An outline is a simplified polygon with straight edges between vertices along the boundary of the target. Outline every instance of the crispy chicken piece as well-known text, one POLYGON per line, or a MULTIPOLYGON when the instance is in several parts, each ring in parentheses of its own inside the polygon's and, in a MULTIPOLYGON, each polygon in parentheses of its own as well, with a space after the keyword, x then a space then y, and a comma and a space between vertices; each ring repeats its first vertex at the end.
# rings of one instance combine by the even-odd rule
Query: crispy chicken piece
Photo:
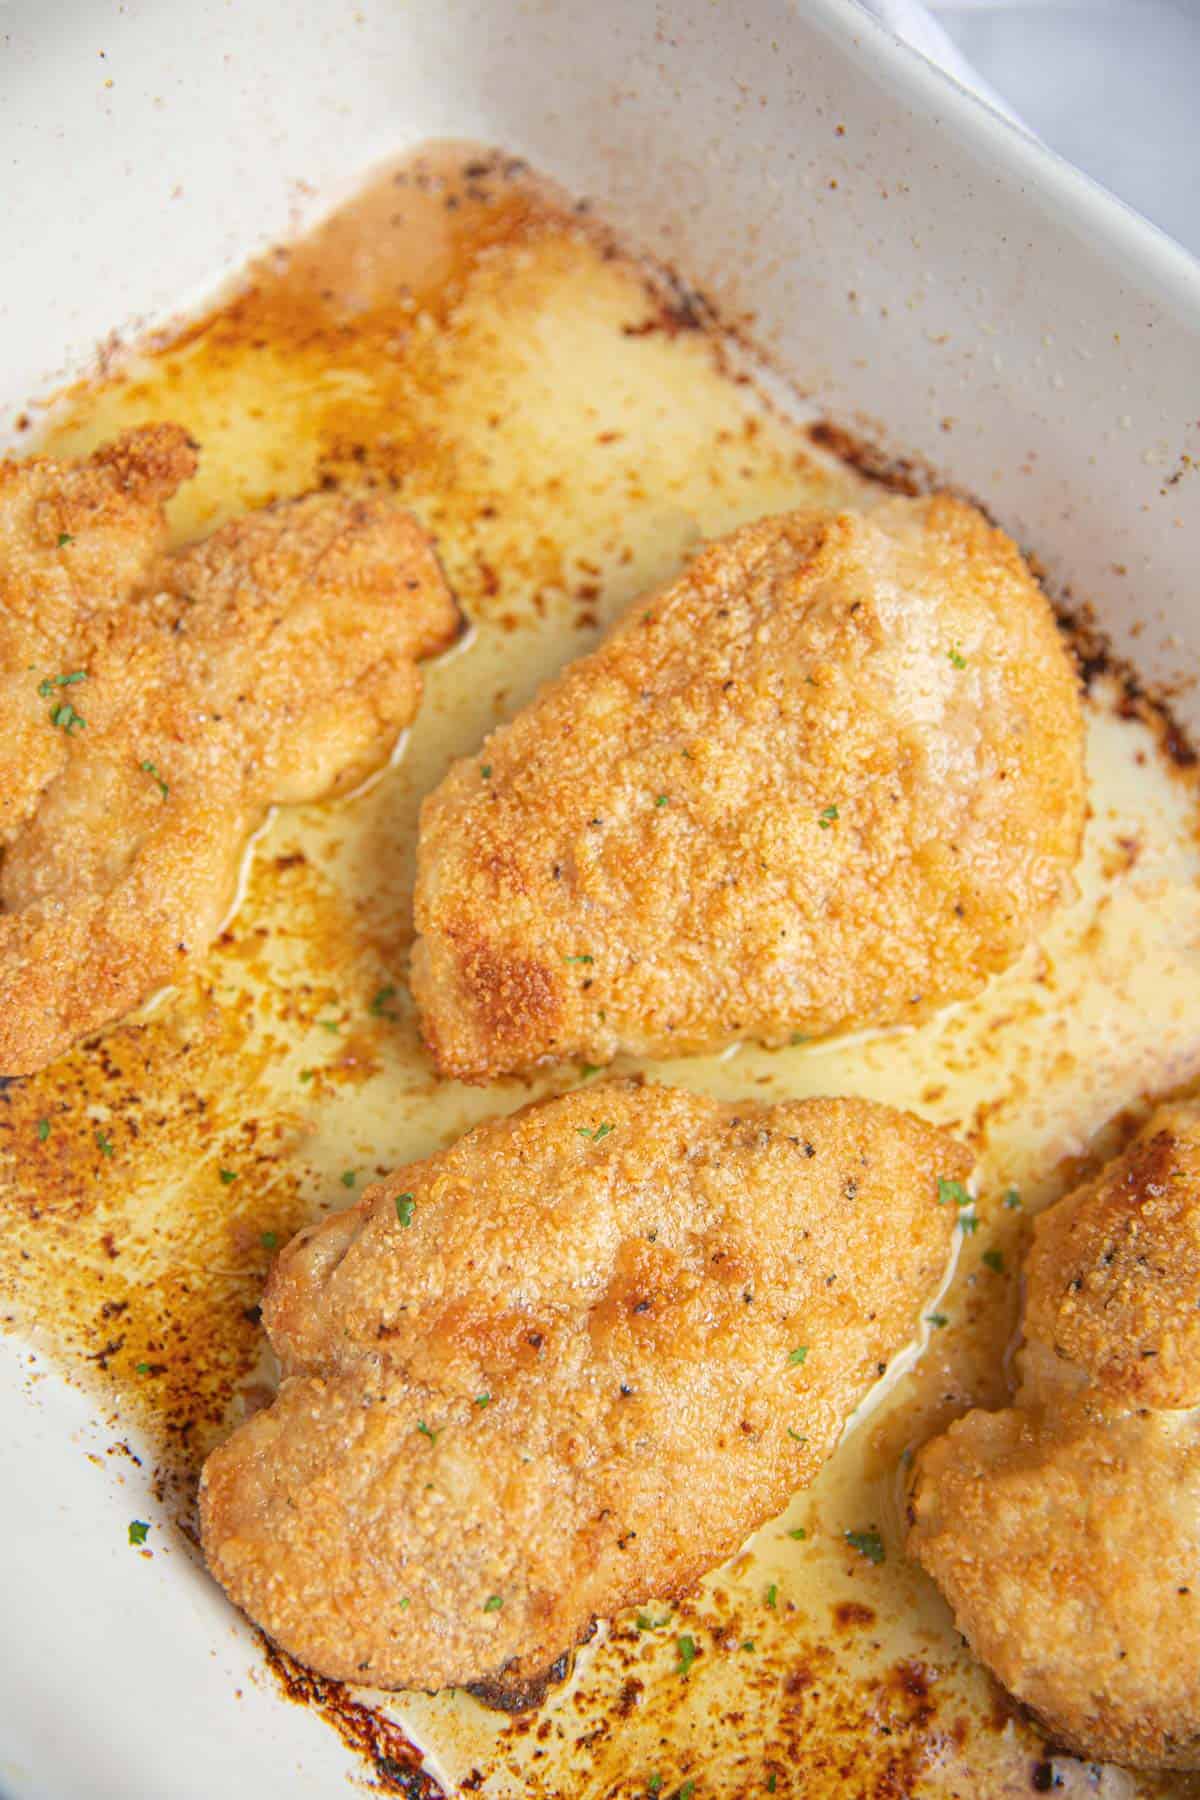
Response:
POLYGON ((262 1313, 286 1374, 278 1398, 208 1458, 201 1486, 202 1537, 210 1567, 234 1600, 292 1654, 329 1676, 428 1689, 467 1684, 498 1705, 535 1704, 557 1660, 587 1635, 595 1618, 647 1597, 681 1595, 819 1471, 853 1408, 916 1326, 945 1269, 953 1221, 936 1197, 938 1176, 963 1177, 972 1158, 954 1139, 912 1116, 860 1100, 725 1104, 678 1090, 623 1081, 574 1092, 480 1124, 450 1149, 400 1169, 350 1210, 300 1234, 277 1258, 262 1313))
MULTIPOLYGON (((44 457, 0 460, 0 846, 7 842, 34 811, 41 791, 66 764, 69 748, 61 733, 47 730, 48 701, 39 681, 84 667, 112 614, 149 575, 165 548, 167 530, 163 504, 196 469, 195 450, 180 426, 160 423, 131 430, 83 461, 64 465, 44 457)), ((69 689, 53 697, 70 699, 69 689)))
POLYGON ((1022 1381, 1013 1410, 970 1413, 920 1452, 911 1489, 909 1547, 947 1595, 960 1630, 1000 1681, 1036 1713, 1056 1741, 1084 1756, 1142 1767, 1200 1769, 1200 1104, 1160 1108, 1128 1152, 1037 1220, 1027 1265, 1022 1381))
POLYGON ((278 505, 234 521, 199 543, 153 563, 142 586, 48 637, 37 667, 6 670, 8 685, 30 703, 25 729, 49 748, 20 803, 0 871, 0 1074, 37 1070, 81 1036, 128 1012, 208 948, 233 900, 246 840, 270 808, 346 791, 382 762, 420 702, 417 660, 447 646, 458 630, 457 612, 422 527, 390 501, 319 494, 278 505))
POLYGON ((474 1081, 571 1055, 602 1064, 622 1050, 649 1056, 714 1050, 747 1036, 767 1043, 916 1019, 973 992, 1014 959, 1070 885, 1084 818, 1083 724, 1076 676, 1047 604, 1013 544, 967 504, 940 496, 887 502, 869 515, 799 513, 761 521, 706 549, 671 586, 637 604, 600 649, 572 665, 473 757, 457 763, 421 811, 413 982, 427 1042, 441 1072, 474 1081))

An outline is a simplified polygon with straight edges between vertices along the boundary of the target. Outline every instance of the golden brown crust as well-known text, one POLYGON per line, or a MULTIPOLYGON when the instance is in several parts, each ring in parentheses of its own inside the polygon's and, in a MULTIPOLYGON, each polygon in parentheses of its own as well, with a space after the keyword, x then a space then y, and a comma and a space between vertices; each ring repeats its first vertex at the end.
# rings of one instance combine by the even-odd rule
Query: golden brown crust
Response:
MULTIPOLYGON (((44 630, 37 664, 5 662, 3 678, 21 718, 20 760, 0 773, 0 810, 11 820, 0 883, 0 1075, 24 1074, 44 1065, 72 1042, 134 1007, 208 947, 232 901, 246 838, 272 804, 314 799, 348 789, 380 763, 420 702, 419 660, 453 641, 459 621, 427 537, 413 518, 386 500, 320 494, 285 503, 235 521, 173 556, 150 555, 132 587, 88 611, 90 588, 57 637, 44 630)), ((91 482, 111 481, 127 505, 162 492, 191 456, 170 427, 161 427, 155 450, 124 441, 85 465, 91 482)), ((156 501, 139 529, 153 551, 161 525, 156 501)), ((0 640, 8 624, 18 636, 25 622, 0 608, 0 640)))
POLYGON ((459 762, 421 809, 413 983, 427 1040, 441 1072, 475 1081, 566 1055, 604 1063, 620 1049, 653 1055, 712 1050, 747 1036, 768 1042, 917 1018, 974 990, 1013 959, 1068 887, 1084 821, 1083 729, 1076 677, 1045 601, 1012 543, 963 502, 939 497, 890 501, 868 516, 801 513, 760 521, 705 549, 675 583, 636 605, 599 650, 569 667, 473 757, 459 762))
POLYGON ((1026 1334, 1082 1368, 1108 1397, 1160 1409, 1200 1406, 1200 1105, 1192 1103, 1160 1108, 1125 1154, 1107 1165, 1099 1176, 1038 1218, 1027 1268, 1026 1334))
POLYGON ((937 1581, 974 1649, 1006 1686, 1040 1716, 1055 1740, 1083 1755, 1147 1767, 1200 1768, 1200 1416, 1192 1408, 1200 1394, 1200 1259, 1200 1106, 1160 1108, 1127 1153, 1038 1219, 1026 1271, 1025 1340, 1016 1408, 997 1413, 972 1412, 921 1451, 911 1491, 909 1549, 937 1581))
POLYGON ((136 428, 81 462, 63 465, 45 457, 0 460, 0 846, 7 842, 35 808, 41 790, 66 763, 67 749, 59 734, 45 730, 48 709, 38 691, 39 679, 83 666, 110 612, 124 604, 127 591, 145 581, 164 549, 167 530, 163 504, 196 469, 195 451, 180 426, 161 424, 136 428))
POLYGON ((448 1150, 398 1171, 349 1211, 299 1235, 277 1260, 264 1302, 264 1321, 286 1369, 279 1397, 209 1458, 200 1492, 204 1546, 211 1568, 236 1602, 298 1658, 330 1676, 417 1687, 533 1682, 600 1617, 644 1597, 683 1592, 819 1470, 855 1404, 910 1335, 944 1268, 953 1221, 937 1200, 937 1178, 966 1175, 969 1152, 924 1122, 860 1100, 730 1104, 633 1082, 602 1084, 484 1122, 448 1150))

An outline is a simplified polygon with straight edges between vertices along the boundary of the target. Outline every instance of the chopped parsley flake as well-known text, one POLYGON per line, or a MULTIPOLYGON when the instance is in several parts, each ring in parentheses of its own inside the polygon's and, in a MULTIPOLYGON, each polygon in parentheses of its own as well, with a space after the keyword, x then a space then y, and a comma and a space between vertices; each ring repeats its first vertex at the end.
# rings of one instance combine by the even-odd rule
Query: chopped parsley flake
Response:
POLYGON ((312 1080, 316 1071, 311 1068, 303 1069, 299 1072, 299 1081, 306 1083, 312 1080))
POLYGON ((225 1168, 220 1168, 218 1172, 220 1181, 224 1185, 229 1185, 238 1179, 238 1172, 225 1168))
POLYGON ((1021 1209, 1022 1203, 1018 1190, 1014 1188, 1010 1188, 1005 1192, 1004 1199, 1004 1206, 1010 1210, 1021 1209))
POLYGON ((341 1028, 340 1021, 333 1019, 322 1019, 317 1021, 320 1026, 332 1034, 337 1034, 341 1028))
POLYGON ((639 1613, 636 1617, 635 1623, 638 1631, 642 1632, 660 1629, 669 1624, 673 1614, 669 1611, 660 1618, 655 1619, 644 1613, 639 1613))
POLYGON ((491 764, 485 764, 481 766, 480 772, 482 778, 485 782, 491 778, 492 768, 491 764))
POLYGON ((343 1186, 347 1188, 353 1188, 357 1178, 357 1172, 353 1169, 349 1169, 342 1172, 340 1179, 343 1186))
POLYGON ((423 1421, 419 1421, 417 1427, 418 1432, 428 1438, 432 1445, 436 1442, 437 1436, 439 1435, 438 1431, 432 1429, 423 1421))
POLYGON ((594 963, 594 956, 587 953, 572 955, 565 956, 564 961, 569 964, 583 964, 590 965, 594 963))
POLYGON ((580 1080, 586 1080, 597 1074, 602 1073, 603 1065, 582 1064, 580 1070, 580 1080))
POLYGON ((807 1043, 810 1039, 808 1034, 797 1032, 792 1032, 789 1043, 793 1046, 798 1046, 807 1043))
POLYGON ((766 1784, 766 1790, 771 1793, 776 1792, 776 1775, 772 1772, 766 1784))
POLYGON ((370 1002, 368 1009, 371 1015, 378 1017, 395 1018, 395 1014, 387 1010, 388 1004, 398 991, 394 985, 386 985, 378 990, 370 1002))
POLYGON ((48 1139, 51 1129, 50 1120, 44 1117, 38 1120, 37 1129, 38 1142, 44 1142, 48 1139))
POLYGON ((146 1542, 150 1526, 146 1521, 135 1520, 129 1523, 128 1532, 128 1541, 131 1546, 143 1546, 146 1542))
POLYGON ((97 1128, 95 1132, 95 1141, 102 1154, 107 1157, 111 1157, 114 1153, 114 1148, 110 1139, 103 1129, 97 1128))
POLYGON ((808 1352, 808 1346, 798 1346, 790 1352, 787 1360, 789 1365, 797 1366, 801 1365, 805 1362, 808 1352))
POLYGON ((952 1203, 958 1207, 967 1207, 973 1204, 972 1197, 961 1182, 944 1178, 938 1178, 938 1204, 952 1203))
POLYGON ((969 1235, 973 1234, 977 1231, 979 1224, 979 1218, 972 1213, 959 1213, 958 1224, 963 1233, 969 1235))
POLYGON ((503 1601, 502 1597, 498 1595, 493 1595, 488 1598, 483 1609, 485 1613, 490 1613, 499 1611, 502 1607, 503 1601))
POLYGON ((278 1241, 278 1235, 273 1231, 263 1231, 260 1236, 260 1240, 262 1247, 268 1250, 273 1250, 277 1247, 278 1241))
POLYGON ((839 819, 839 811, 837 805, 830 805, 823 809, 819 815, 818 823, 821 829, 828 829, 839 819))
POLYGON ((407 1228, 411 1225, 415 1209, 414 1197, 409 1193, 397 1196, 395 1204, 398 1220, 402 1227, 407 1228))
POLYGON ((778 1585, 772 1582, 767 1588, 766 1593, 766 1604, 770 1609, 775 1609, 777 1605, 778 1593, 778 1585))
POLYGON ((935 1328, 943 1328, 948 1322, 948 1316, 939 1312, 934 1312, 927 1316, 927 1322, 935 1328))
POLYGON ((649 1794, 656 1795, 660 1792, 663 1781, 661 1774, 655 1773, 649 1779, 647 1783, 647 1790, 649 1794))
POLYGON ((474 1403, 477 1407, 484 1408, 490 1403, 491 1395, 487 1393, 476 1395, 474 1403))
POLYGON ((960 670, 967 666, 966 660, 962 655, 959 648, 956 644, 949 652, 949 659, 953 667, 960 670))
POLYGON ((886 1553, 881 1536, 875 1528, 863 1531, 846 1531, 844 1535, 847 1542, 874 1565, 878 1566, 884 1562, 886 1553))
POLYGON ((756 1649, 756 1642, 753 1638, 742 1641, 740 1646, 741 1650, 751 1652, 756 1649))
POLYGON ((80 670, 67 674, 44 678, 38 685, 38 693, 43 698, 50 698, 56 688, 74 685, 87 679, 87 672, 80 670))
POLYGON ((794 1429, 789 1426, 787 1430, 789 1438, 798 1443, 802 1444, 807 1442, 807 1436, 797 1433, 794 1429))
POLYGON ((594 1142, 598 1142, 614 1130, 614 1125, 610 1122, 604 1122, 594 1129, 583 1127, 576 1127, 576 1133, 594 1142))
POLYGON ((686 1634, 677 1637, 676 1644, 679 1660, 676 1673, 684 1677, 688 1675, 697 1654, 695 1642, 691 1635, 686 1634))
POLYGON ((164 801, 169 797, 169 786, 162 778, 154 763, 145 759, 140 765, 141 770, 151 776, 160 790, 161 796, 164 801))
POLYGON ((148 1374, 150 1370, 149 1362, 141 1361, 136 1364, 136 1372, 141 1375, 148 1374))
POLYGON ((787 1535, 792 1539, 798 1541, 806 1540, 807 1534, 806 1528, 800 1527, 789 1529, 787 1535))
POLYGON ((399 1610, 406 1610, 410 1604, 410 1597, 406 1596, 401 1596, 398 1601, 398 1606, 399 1610))
POLYGON ((655 801, 655 806, 659 808, 669 805, 669 796, 665 794, 660 794, 655 801))
POLYGON ((678 1800, 692 1800, 695 1790, 695 1784, 694 1780, 689 1778, 680 1788, 678 1794, 678 1800))
POLYGON ((59 533, 57 541, 57 547, 62 548, 75 541, 72 533, 65 531, 59 533))
POLYGON ((996 1249, 988 1249, 983 1252, 982 1259, 983 1263, 998 1274, 1003 1273, 1004 1269, 1004 1261, 1002 1252, 996 1249))
POLYGON ((51 710, 50 719, 53 726, 64 729, 69 737, 76 728, 82 729, 86 727, 86 721, 69 702, 64 702, 51 710))

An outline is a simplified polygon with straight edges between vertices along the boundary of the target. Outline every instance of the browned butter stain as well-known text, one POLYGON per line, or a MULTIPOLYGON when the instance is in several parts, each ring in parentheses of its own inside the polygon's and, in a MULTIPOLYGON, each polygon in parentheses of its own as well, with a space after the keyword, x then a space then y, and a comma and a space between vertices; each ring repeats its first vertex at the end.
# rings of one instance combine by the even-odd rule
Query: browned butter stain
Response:
MULTIPOLYGON (((319 230, 262 260, 222 303, 61 398, 42 436, 72 453, 141 418, 177 417, 202 444, 202 474, 174 505, 181 539, 240 509, 315 485, 386 485, 424 516, 474 630, 467 644, 428 672, 427 699, 402 758, 370 792, 339 807, 280 815, 260 842, 242 906, 202 970, 158 1004, 0 1095, 0 1318, 94 1390, 118 1437, 136 1429, 169 1516, 190 1533, 198 1468, 231 1419, 270 1391, 256 1306, 272 1253, 305 1220, 352 1199, 377 1172, 452 1139, 481 1115, 578 1081, 577 1069, 475 1092, 436 1082, 423 1053, 405 983, 417 806, 445 768, 706 536, 785 505, 870 502, 878 478, 911 485, 911 471, 849 467, 835 433, 811 439, 745 381, 710 309, 678 280, 640 267, 567 199, 506 155, 455 145, 422 153, 385 173, 319 230)), ((961 1132, 980 1152, 980 1223, 930 1324, 925 1357, 846 1443, 815 1487, 681 1607, 616 1620, 539 1712, 501 1722, 464 1696, 363 1697, 266 1653, 283 1691, 333 1722, 375 1789, 433 1798, 412 1737, 434 1748, 450 1789, 531 1796, 740 1795, 908 1795, 1185 1794, 1194 1788, 1055 1760, 1039 1733, 972 1662, 928 1582, 903 1560, 900 1497, 905 1452, 971 1404, 1002 1404, 1029 1214, 1069 1186, 1114 1118, 1127 1131, 1152 1094, 1200 1074, 1200 921, 1189 752, 1144 695, 1106 688, 1091 638, 1093 816, 1078 905, 978 1001, 911 1034, 646 1068, 720 1095, 857 1091, 914 1107, 961 1132), (887 1549, 876 1567, 845 1538, 870 1526, 887 1549)))

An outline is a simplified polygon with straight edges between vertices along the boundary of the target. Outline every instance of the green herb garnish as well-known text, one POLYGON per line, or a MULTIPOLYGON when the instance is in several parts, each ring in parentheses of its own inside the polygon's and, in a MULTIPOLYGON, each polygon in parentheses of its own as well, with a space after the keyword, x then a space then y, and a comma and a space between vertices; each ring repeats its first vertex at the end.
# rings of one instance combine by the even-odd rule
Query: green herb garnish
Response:
POLYGON ((576 1133, 594 1142, 598 1142, 614 1130, 614 1125, 610 1122, 603 1122, 593 1130, 586 1127, 576 1127, 576 1133))
POLYGON ((238 1172, 225 1168, 220 1168, 218 1171, 220 1181, 224 1185, 230 1185, 238 1179, 238 1172))
POLYGON ((684 1677, 688 1675, 697 1654, 697 1649, 693 1637, 688 1634, 678 1636, 676 1642, 679 1661, 676 1673, 684 1677))
POLYGON ((797 1442, 802 1444, 807 1442, 807 1436, 799 1434, 789 1426, 787 1430, 789 1438, 797 1442))
POLYGON ((368 1009, 371 1015, 379 1017, 396 1018, 395 1014, 386 1010, 388 1003, 395 995, 398 989, 393 985, 386 985, 378 990, 370 1002, 368 1009))
POLYGON ((87 679, 87 672, 80 670, 67 674, 44 678, 38 685, 38 693, 43 698, 50 698, 56 688, 74 685, 87 679))
POLYGON ((502 1608, 503 1602, 502 1597, 498 1595, 493 1595, 488 1598, 483 1609, 485 1613, 490 1613, 498 1611, 502 1608))
POLYGON ((828 829, 839 819, 839 811, 837 805, 830 805, 823 809, 819 815, 818 823, 821 829, 828 829))
POLYGON ((800 1527, 789 1529, 787 1534, 792 1540, 802 1541, 806 1539, 807 1535, 806 1528, 800 1527))
POLYGON ((948 1322, 948 1316, 938 1312, 927 1315, 927 1322, 935 1328, 943 1328, 948 1322))
POLYGON ((485 1408, 490 1402, 491 1398, 490 1394, 485 1393, 476 1396, 474 1402, 475 1405, 481 1408, 485 1408))
POLYGON ((787 1360, 789 1365, 796 1366, 801 1365, 805 1362, 808 1352, 808 1346, 798 1346, 790 1352, 787 1360))
POLYGON ((659 808, 669 805, 669 796, 665 794, 660 794, 655 801, 655 806, 659 808))
POLYGON ((977 1230, 980 1222, 977 1216, 972 1213, 959 1213, 958 1224, 963 1233, 969 1235, 974 1234, 977 1230))
POLYGON ((944 1178, 938 1178, 938 1204, 952 1203, 958 1207, 966 1207, 973 1204, 972 1197, 961 1182, 944 1178))
POLYGON ((772 1582, 767 1588, 765 1597, 767 1606, 772 1609, 776 1609, 778 1596, 778 1585, 772 1582))
POLYGON ((260 1240, 262 1247, 268 1250, 273 1250, 277 1247, 278 1241, 278 1237, 276 1233, 268 1230, 264 1231, 260 1234, 260 1240))
POLYGON ((949 659, 951 663, 955 668, 960 670, 966 667, 966 660, 961 654, 959 647, 956 645, 949 651, 949 659))
POLYGON ((357 1176, 357 1172, 353 1168, 342 1172, 340 1178, 342 1185, 348 1188, 353 1188, 355 1184, 357 1176))
POLYGON ((992 1270, 998 1274, 1003 1273, 1004 1269, 1004 1261, 1002 1252, 996 1249, 988 1249, 983 1252, 982 1261, 992 1270))
POLYGON ((69 737, 77 728, 82 729, 86 727, 86 721, 69 702, 64 702, 51 710, 50 717, 51 724, 66 731, 69 737))
POLYGON ((97 1128, 95 1132, 95 1141, 102 1154, 107 1157, 111 1157, 114 1153, 114 1148, 110 1139, 103 1129, 97 1128))
POLYGON ((58 534, 57 543, 57 548, 62 548, 74 541, 73 534, 63 531, 58 534))
POLYGON ((638 1631, 642 1632, 660 1629, 670 1623, 673 1614, 669 1611, 662 1618, 654 1619, 644 1613, 639 1613, 636 1617, 635 1623, 638 1631))
POLYGON ((411 1225, 415 1209, 414 1197, 409 1193, 397 1196, 395 1204, 397 1216, 401 1227, 407 1228, 411 1225))
POLYGON ((162 778, 154 763, 145 759, 140 765, 141 770, 151 776, 160 790, 161 796, 164 801, 169 797, 169 786, 162 778))
POLYGON ((594 956, 587 953, 573 955, 567 955, 564 959, 567 964, 585 964, 589 965, 594 963, 594 956))
POLYGON ((44 1142, 48 1139, 51 1129, 50 1120, 44 1117, 39 1119, 37 1126, 37 1136, 39 1142, 44 1142))
POLYGON ((432 1445, 435 1443, 439 1432, 430 1428, 424 1421, 419 1421, 417 1427, 418 1432, 428 1438, 432 1445))
POLYGON ((488 764, 483 764, 480 769, 482 779, 486 781, 491 778, 492 770, 492 765, 488 764))
POLYGON ((146 1521, 134 1520, 128 1526, 128 1541, 131 1546, 143 1546, 146 1542, 150 1526, 146 1521))
POLYGON ((1022 1203, 1018 1190, 1014 1188, 1010 1188, 1005 1192, 1004 1199, 1004 1206, 1010 1210, 1021 1209, 1022 1203))
POLYGON ((846 1531, 844 1535, 847 1542, 863 1556, 877 1566, 884 1562, 886 1553, 882 1539, 878 1531, 873 1528, 863 1531, 846 1531))

